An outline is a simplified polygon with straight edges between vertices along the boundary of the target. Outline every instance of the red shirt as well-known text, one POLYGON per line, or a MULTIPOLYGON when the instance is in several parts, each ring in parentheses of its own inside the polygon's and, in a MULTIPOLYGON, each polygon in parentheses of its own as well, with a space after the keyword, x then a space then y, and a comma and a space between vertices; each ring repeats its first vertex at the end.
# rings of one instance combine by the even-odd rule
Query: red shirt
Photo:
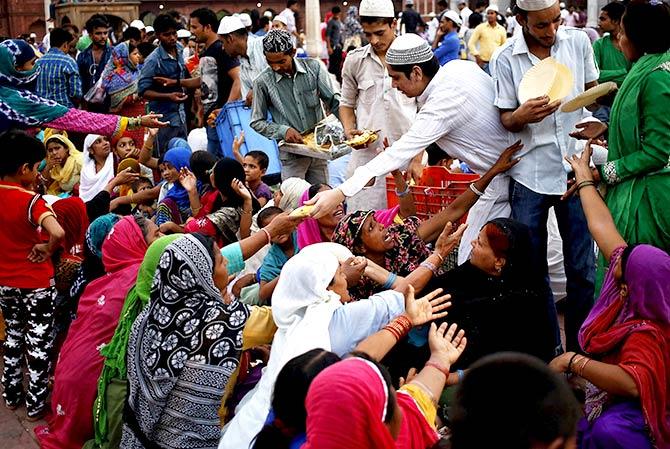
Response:
POLYGON ((31 289, 44 288, 53 285, 54 269, 50 259, 41 263, 29 262, 28 257, 35 244, 43 243, 39 230, 42 221, 48 216, 55 216, 49 205, 40 197, 36 197, 35 192, 26 189, 17 184, 0 181, 0 202, 2 209, 0 216, 0 286, 31 289))

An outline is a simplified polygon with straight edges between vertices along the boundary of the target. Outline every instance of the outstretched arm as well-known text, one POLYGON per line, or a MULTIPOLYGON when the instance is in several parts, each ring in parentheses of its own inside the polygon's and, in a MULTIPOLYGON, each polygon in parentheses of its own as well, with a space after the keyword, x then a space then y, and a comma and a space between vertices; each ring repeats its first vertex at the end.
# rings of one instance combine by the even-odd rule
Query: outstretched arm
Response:
POLYGON ((581 156, 574 155, 570 158, 566 158, 572 167, 575 173, 575 180, 582 205, 583 210, 587 220, 589 230, 604 256, 607 261, 609 261, 614 249, 627 244, 616 228, 610 211, 597 190, 591 169, 589 165, 592 151, 591 148, 591 141, 589 141, 586 146, 581 156))

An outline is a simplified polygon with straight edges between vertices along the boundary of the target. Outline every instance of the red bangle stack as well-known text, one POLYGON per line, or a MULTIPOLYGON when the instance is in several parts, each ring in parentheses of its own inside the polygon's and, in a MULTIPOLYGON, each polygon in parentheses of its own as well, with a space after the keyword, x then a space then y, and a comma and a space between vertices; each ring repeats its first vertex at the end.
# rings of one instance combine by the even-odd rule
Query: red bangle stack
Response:
POLYGON ((399 341, 406 336, 412 328, 411 322, 407 316, 401 315, 397 317, 383 328, 393 334, 397 341, 399 341))

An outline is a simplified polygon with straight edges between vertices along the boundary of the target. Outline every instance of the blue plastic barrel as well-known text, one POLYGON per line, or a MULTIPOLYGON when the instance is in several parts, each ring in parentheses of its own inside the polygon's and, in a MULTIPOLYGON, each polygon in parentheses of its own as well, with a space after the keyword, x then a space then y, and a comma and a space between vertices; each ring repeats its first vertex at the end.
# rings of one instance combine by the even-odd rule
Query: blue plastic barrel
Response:
POLYGON ((269 164, 266 175, 271 175, 276 174, 281 172, 281 164, 279 158, 279 150, 276 141, 266 138, 251 128, 250 123, 252 112, 251 108, 246 107, 243 99, 225 104, 222 109, 216 120, 216 128, 223 154, 227 157, 234 158, 232 151, 233 139, 243 131, 245 135, 244 143, 240 149, 240 153, 244 155, 248 152, 254 150, 259 150, 265 152, 269 159, 269 164))

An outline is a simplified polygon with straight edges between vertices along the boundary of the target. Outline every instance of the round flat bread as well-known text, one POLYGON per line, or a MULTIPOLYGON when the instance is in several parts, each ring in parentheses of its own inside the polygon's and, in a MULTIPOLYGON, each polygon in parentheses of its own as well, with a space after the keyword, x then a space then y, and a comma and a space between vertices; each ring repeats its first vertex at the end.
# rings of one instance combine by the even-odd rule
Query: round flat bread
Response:
POLYGON ((598 98, 605 96, 619 88, 615 82, 610 81, 593 87, 578 95, 569 101, 562 105, 561 110, 563 112, 572 112, 595 103, 598 98))
POLYGON ((565 98, 570 92, 574 83, 574 78, 572 73, 569 68, 552 57, 548 57, 541 61, 526 72, 523 77, 518 89, 518 94, 519 102, 522 104, 531 99, 545 96, 549 96, 551 102, 565 98))
POLYGON ((313 205, 304 205, 292 211, 289 215, 290 217, 297 218, 304 218, 309 217, 311 212, 314 207, 313 205))

